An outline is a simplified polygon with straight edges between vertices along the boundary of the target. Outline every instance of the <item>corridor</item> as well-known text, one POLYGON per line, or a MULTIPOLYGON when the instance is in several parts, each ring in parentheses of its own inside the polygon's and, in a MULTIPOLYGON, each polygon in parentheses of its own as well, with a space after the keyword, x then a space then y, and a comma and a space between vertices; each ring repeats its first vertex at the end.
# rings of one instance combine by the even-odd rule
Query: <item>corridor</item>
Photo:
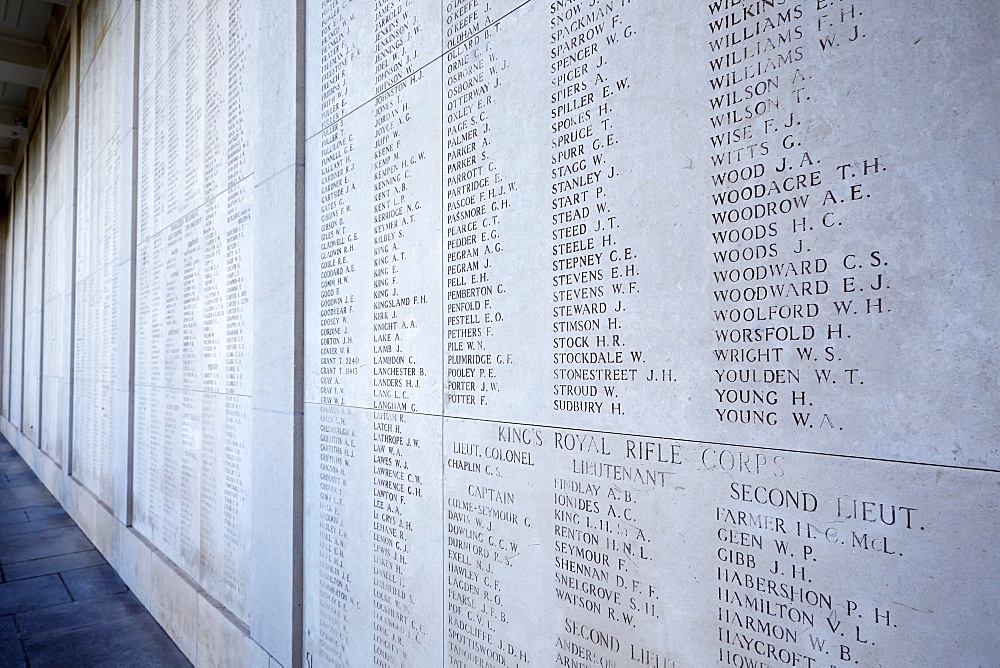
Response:
POLYGON ((9 443, 0 436, 0 666, 38 668, 64 666, 190 666, 189 662, 136 598, 9 443))

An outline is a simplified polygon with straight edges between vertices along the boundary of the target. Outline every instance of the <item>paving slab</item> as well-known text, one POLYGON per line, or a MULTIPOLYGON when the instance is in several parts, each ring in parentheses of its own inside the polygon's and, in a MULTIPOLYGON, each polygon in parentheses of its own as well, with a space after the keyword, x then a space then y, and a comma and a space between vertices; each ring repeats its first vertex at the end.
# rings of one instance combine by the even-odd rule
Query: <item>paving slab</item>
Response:
POLYGON ((16 473, 5 475, 0 475, 0 490, 11 488, 38 484, 33 475, 28 471, 23 473, 16 473))
POLYGON ((11 485, 23 483, 28 483, 37 484, 38 481, 35 475, 26 466, 25 470, 19 471, 17 470, 9 471, 2 476, 5 482, 11 485))
POLYGON ((74 600, 79 601, 116 594, 129 590, 111 566, 105 563, 91 567, 68 571, 61 573, 62 578, 74 600))
POLYGON ((75 523, 67 513, 62 512, 39 520, 16 523, 5 525, 0 525, 0 539, 9 536, 32 533, 49 529, 76 526, 75 523))
POLYGON ((21 485, 4 488, 0 498, 0 510, 20 509, 35 506, 50 504, 55 501, 54 497, 47 491, 42 484, 36 485, 21 485))
POLYGON ((12 451, 11 454, 7 454, 0 458, 0 466, 3 470, 2 476, 17 475, 31 471, 30 467, 21 459, 17 453, 12 451))
POLYGON ((93 545, 78 527, 72 526, 45 530, 31 533, 0 537, 0 565, 5 566, 10 563, 26 561, 93 549, 93 545))
POLYGON ((27 578, 52 573, 61 573, 105 563, 103 556, 95 549, 85 551, 10 564, 3 567, 3 576, 9 581, 27 578))
POLYGON ((58 574, 53 574, 0 584, 0 615, 8 615, 14 613, 28 611, 70 601, 71 597, 61 578, 58 574))
POLYGON ((0 526, 6 526, 10 524, 21 523, 29 521, 29 517, 24 509, 18 509, 14 510, 8 510, 0 511, 0 526))
POLYGON ((42 505, 30 507, 23 509, 29 519, 33 521, 45 519, 49 517, 67 515, 66 511, 57 503, 53 499, 53 503, 46 505, 42 505))
POLYGON ((86 666, 94 668, 106 667, 184 667, 192 665, 150 616, 131 617, 128 624, 123 624, 121 620, 99 623, 58 634, 53 634, 23 640, 26 655, 31 666, 86 666))
POLYGON ((22 613, 16 615, 21 637, 35 640, 102 623, 125 620, 138 616, 149 615, 146 610, 130 591, 126 591, 97 599, 71 602, 22 613))
POLYGON ((25 659, 24 653, 20 637, 13 616, 0 617, 0 666, 19 668, 27 665, 25 659))

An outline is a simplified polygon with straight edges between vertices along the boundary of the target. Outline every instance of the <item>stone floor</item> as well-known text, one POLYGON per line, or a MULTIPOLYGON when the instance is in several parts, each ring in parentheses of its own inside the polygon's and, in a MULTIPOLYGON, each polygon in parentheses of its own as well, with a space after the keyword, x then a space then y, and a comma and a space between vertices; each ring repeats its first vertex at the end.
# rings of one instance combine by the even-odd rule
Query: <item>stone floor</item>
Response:
POLYGON ((184 656, 114 572, 111 567, 13 449, 0 436, 0 667, 95 666, 191 666, 184 656))

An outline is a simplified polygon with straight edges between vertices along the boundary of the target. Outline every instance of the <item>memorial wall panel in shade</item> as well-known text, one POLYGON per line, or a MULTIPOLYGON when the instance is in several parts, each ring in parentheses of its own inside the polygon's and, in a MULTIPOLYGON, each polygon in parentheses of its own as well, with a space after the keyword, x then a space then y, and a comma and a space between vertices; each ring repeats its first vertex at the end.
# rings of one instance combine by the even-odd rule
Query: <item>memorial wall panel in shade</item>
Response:
POLYGON ((10 273, 11 277, 10 346, 9 420, 16 428, 21 426, 21 405, 22 375, 24 371, 24 181, 24 169, 16 174, 11 192, 10 219, 10 273))
POLYGON ((29 160, 27 170, 25 224, 26 243, 25 259, 23 374, 23 395, 22 432, 35 446, 42 447, 38 439, 40 411, 41 351, 44 249, 45 195, 45 163, 44 150, 45 136, 42 130, 37 130, 28 141, 29 160))
POLYGON ((251 433, 250 368, 252 301, 248 286, 252 275, 250 205, 252 150, 248 143, 247 51, 255 17, 252 7, 233 1, 156 9, 140 21, 139 170, 136 309, 135 491, 136 527, 235 615, 245 621, 249 530, 249 445, 251 433))
POLYGON ((995 268, 1000 136, 994 120, 997 13, 935 0, 916 13, 903 3, 698 2, 354 2, 314 1, 306 5, 305 650, 319 664, 420 665, 430 637, 411 632, 435 613, 398 608, 390 625, 377 612, 401 592, 425 596, 425 580, 436 581, 442 618, 435 665, 935 665, 984 663, 999 651, 988 608, 1000 593, 987 537, 998 529, 997 333, 998 305, 986 297, 995 268), (440 570, 415 582, 393 565, 385 532, 428 565, 437 550, 440 570), (413 535, 407 510, 433 493, 441 501, 413 535), (437 452, 437 480, 406 464, 416 438, 421 468, 437 452), (976 581, 968 597, 946 592, 976 581))
POLYGON ((130 4, 127 0, 110 0, 105 2, 91 2, 83 4, 81 8, 81 23, 79 33, 79 55, 81 66, 81 79, 85 77, 114 23, 122 18, 123 6, 130 4))
POLYGON ((72 265, 74 232, 73 221, 74 209, 73 204, 75 169, 76 116, 70 60, 64 58, 54 76, 47 100, 47 176, 45 188, 44 305, 44 326, 42 340, 42 377, 41 400, 43 408, 41 420, 40 444, 52 456, 60 461, 69 436, 70 392, 70 354, 72 344, 72 298, 73 286, 72 265))
POLYGON ((10 383, 11 387, 10 398, 10 408, 11 422, 18 428, 22 423, 24 321, 24 274, 25 240, 25 181, 23 167, 15 177, 11 205, 11 239, 13 259, 12 264, 12 303, 12 328, 10 338, 11 358, 10 383))
POLYGON ((133 219, 133 125, 135 54, 135 4, 125 1, 110 7, 100 2, 85 5, 82 16, 78 189, 75 350, 74 361, 73 474, 108 505, 114 507, 116 483, 122 474, 114 462, 128 449, 130 340, 131 282, 133 219))
POLYGON ((15 177, 12 192, 11 214, 12 278, 12 325, 10 337, 11 360, 10 371, 10 409, 9 418, 14 427, 19 428, 22 423, 22 403, 24 359, 23 354, 24 339, 25 213, 25 178, 23 168, 15 177))
POLYGON ((13 296, 13 216, 12 214, 3 229, 3 285, 2 289, 3 307, 3 325, 4 337, 0 343, 3 367, 0 376, 0 414, 9 421, 10 419, 11 369, 12 304, 13 296))

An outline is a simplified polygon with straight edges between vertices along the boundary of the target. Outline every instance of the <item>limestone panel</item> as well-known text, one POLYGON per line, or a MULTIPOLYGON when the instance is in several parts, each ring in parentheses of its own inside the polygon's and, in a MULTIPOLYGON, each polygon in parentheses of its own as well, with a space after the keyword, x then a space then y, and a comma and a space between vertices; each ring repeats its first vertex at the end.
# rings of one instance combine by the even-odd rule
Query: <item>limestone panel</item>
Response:
MULTIPOLYGON (((746 78, 751 72, 718 60, 714 24, 637 7, 580 13, 570 4, 562 16, 532 2, 446 53, 446 176, 447 207, 446 306, 453 310, 450 352, 480 351, 450 358, 448 412, 473 415, 498 410, 514 419, 603 427, 628 424, 640 410, 643 424, 685 431, 684 436, 796 446, 802 434, 828 450, 903 459, 950 457, 932 445, 919 452, 890 424, 900 416, 919 434, 951 429, 945 414, 967 411, 964 429, 984 446, 992 427, 963 389, 941 402, 937 418, 890 387, 926 387, 947 368, 962 370, 995 314, 969 296, 972 340, 961 337, 937 350, 946 322, 932 320, 923 300, 902 315, 885 301, 887 250, 868 249, 868 288, 859 286, 856 244, 872 240, 871 225, 831 221, 849 214, 857 221, 879 220, 880 233, 897 246, 900 284, 924 294, 926 277, 900 226, 913 224, 914 217, 890 215, 919 200, 912 176, 880 193, 855 190, 853 203, 831 186, 835 161, 838 180, 850 180, 846 157, 834 157, 856 142, 869 147, 874 133, 889 145, 902 145, 905 128, 934 142, 901 150, 902 164, 953 160, 936 146, 967 142, 966 128, 934 127, 933 134, 917 133, 923 121, 890 118, 873 79, 859 76, 849 63, 895 48, 881 63, 906 61, 904 42, 890 10, 875 18, 894 48, 853 41, 851 59, 806 31, 821 15, 765 17, 763 21, 784 22, 791 53, 745 57, 775 72, 760 87, 772 87, 771 97, 741 107, 745 126, 777 135, 778 120, 765 113, 766 107, 789 113, 782 148, 767 136, 763 146, 775 164, 753 161, 749 186, 717 164, 736 156, 710 150, 729 136, 713 132, 736 123, 724 96, 710 95, 706 104, 727 113, 697 116, 691 107, 693 96, 728 90, 726 76, 746 78), (923 348, 939 352, 926 376, 916 364, 898 375, 877 352, 880 332, 912 329, 917 321, 923 348), (516 227, 548 208, 548 276, 536 270, 538 233, 516 227), (552 298, 544 309, 550 335, 536 338, 522 322, 503 322, 504 310, 543 316, 537 294, 543 288, 552 298), (813 277, 814 285, 769 286, 764 272, 813 277), (697 25, 707 29, 705 61, 696 68, 690 45, 697 25), (800 172, 824 150, 831 154, 803 176, 785 173, 797 145, 800 172), (838 95, 850 86, 854 110, 846 116, 828 113, 838 95), (894 397, 891 411, 868 410, 885 391, 894 397), (470 156, 480 158, 494 179, 484 185, 470 156), (827 219, 826 229, 800 223, 809 213, 827 219), (538 187, 518 190, 518 183, 536 183, 551 182, 543 202, 538 187), (554 77, 540 76, 536 65, 546 56, 554 77), (818 99, 805 89, 826 77, 818 99), (795 74, 815 83, 788 89, 795 74), (480 375, 487 383, 470 384, 460 373, 480 375), (791 257, 798 265, 753 262, 791 257), (590 54, 571 53, 574 44, 590 44, 590 54), (799 244, 800 234, 816 232, 816 242, 799 244), (504 376, 517 385, 519 392, 505 392, 504 376), (468 219, 449 227, 447 215, 468 219), (876 442, 863 436, 874 431, 884 435, 876 442), (689 221, 706 219, 701 233, 689 221), (664 42, 681 25, 688 31, 664 42)), ((961 45, 949 65, 941 60, 921 76, 953 97, 964 91, 964 63, 981 72, 981 49, 965 54, 961 45)), ((943 242, 952 262, 985 266, 981 247, 943 242)), ((983 238, 970 211, 957 211, 972 239, 983 238)), ((868 158, 868 175, 888 176, 885 159, 868 158)), ((992 194, 969 194, 973 200, 992 207, 992 194)), ((957 463, 981 463, 982 447, 969 460, 957 455, 957 463)), ((906 108, 928 104, 911 93, 906 108)), ((900 86, 896 96, 921 87, 900 86)))
POLYGON ((339 75, 308 82, 324 102, 314 112, 331 123, 307 140, 307 156, 314 179, 307 178, 307 216, 314 224, 306 224, 306 297, 307 401, 420 412, 440 412, 441 327, 440 200, 440 117, 435 108, 440 93, 441 71, 418 65, 433 57, 437 43, 427 36, 440 30, 440 8, 429 2, 412 7, 412 21, 395 4, 380 8, 373 14, 381 27, 369 40, 352 47, 337 36, 356 32, 352 18, 365 15, 328 6, 324 11, 330 32, 326 41, 316 44, 332 63, 358 50, 376 69, 359 68, 358 86, 377 95, 339 120, 332 109, 348 105, 356 90, 339 75))
POLYGON ((306 495, 314 501, 306 504, 305 529, 306 568, 304 632, 306 660, 318 665, 442 665, 443 632, 440 622, 444 613, 440 579, 428 575, 441 572, 444 554, 442 526, 439 520, 442 507, 441 446, 441 418, 417 414, 327 405, 307 405, 306 430, 318 437, 306 441, 306 459, 315 463, 306 475, 306 495))
POLYGON ((10 337, 11 347, 10 384, 10 421, 16 427, 21 427, 21 398, 23 390, 24 356, 24 285, 25 195, 24 171, 20 171, 14 183, 14 190, 11 205, 11 219, 13 256, 11 264, 13 293, 11 313, 11 330, 10 337))
POLYGON ((249 445, 251 436, 250 369, 252 302, 248 282, 252 273, 250 203, 251 148, 248 142, 247 37, 255 20, 252 6, 220 1, 162 7, 143 14, 140 23, 140 61, 136 317, 135 488, 136 527, 238 618, 246 619, 247 549, 249 538, 249 445))
POLYGON ((69 436, 70 390, 70 353, 72 344, 72 297, 73 285, 72 266, 74 230, 73 221, 73 197, 75 190, 75 111, 71 106, 73 85, 70 60, 65 58, 56 72, 48 97, 48 138, 46 155, 48 176, 45 186, 44 311, 44 329, 42 339, 42 417, 40 439, 42 448, 60 460, 69 436))
POLYGON ((113 36, 112 27, 115 22, 121 18, 120 12, 124 12, 130 3, 120 0, 111 0, 106 2, 91 2, 83 4, 81 8, 81 18, 79 35, 80 45, 80 63, 81 79, 86 78, 110 31, 113 36))
POLYGON ((244 236, 246 221, 226 206, 229 200, 221 197, 222 212, 206 206, 174 223, 168 229, 138 246, 138 324, 136 346, 146 359, 137 366, 136 435, 136 472, 137 526, 190 574, 196 575, 230 601, 239 601, 244 592, 245 552, 240 549, 249 529, 244 513, 248 494, 246 458, 250 429, 245 352, 249 347, 249 297, 241 279, 246 270, 244 236))
POLYGON ((314 404, 369 406, 369 377, 360 373, 359 367, 372 350, 365 334, 373 328, 367 296, 373 292, 373 247, 370 239, 370 226, 350 213, 371 207, 365 195, 370 178, 358 169, 363 164, 370 165, 370 157, 361 148, 373 144, 370 108, 362 109, 332 124, 306 142, 307 172, 319 178, 307 181, 308 196, 306 202, 307 220, 316 222, 306 226, 306 324, 305 331, 306 361, 305 388, 306 402, 314 404))
POLYGON ((440 172, 440 116, 434 108, 441 89, 441 71, 426 65, 439 53, 441 10, 437 3, 349 6, 332 3, 312 7, 323 30, 310 30, 307 41, 321 57, 307 66, 307 128, 318 129, 307 139, 306 312, 306 526, 305 649, 308 661, 355 663, 359 665, 437 665, 443 661, 440 584, 424 575, 441 569, 441 526, 435 519, 441 505, 440 442, 441 352, 440 172), (365 35, 365 39, 347 40, 348 35, 365 35))
MULTIPOLYGON (((23 376, 23 396, 22 431, 33 444, 42 447, 38 439, 41 408, 41 346, 44 256, 45 186, 45 171, 44 134, 40 129, 29 139, 26 193, 25 226, 25 254, 23 376)), ((51 457, 57 455, 46 450, 51 457)))
POLYGON ((135 68, 135 4, 125 2, 112 8, 100 3, 89 3, 84 9, 82 19, 78 187, 77 196, 78 216, 76 258, 76 307, 74 364, 73 475, 110 507, 123 512, 115 497, 116 486, 125 480, 120 464, 128 450, 128 395, 131 349, 130 324, 132 289, 129 268, 132 260, 133 216, 133 83, 135 68))
POLYGON ((10 421, 11 368, 11 339, 13 331, 12 321, 13 287, 13 249, 14 243, 13 214, 4 228, 3 237, 3 326, 5 335, 2 340, 2 358, 3 370, 0 379, 0 414, 10 421))
POLYGON ((430 0, 385 4, 371 0, 320 0, 306 3, 306 37, 308 57, 306 61, 306 136, 311 137, 372 99, 388 87, 428 67, 441 53, 441 4, 430 0))
MULTIPOLYGON (((374 590, 374 545, 371 540, 374 525, 365 500, 373 496, 371 483, 375 463, 365 446, 372 439, 372 424, 365 410, 332 405, 306 404, 305 431, 316 436, 306 440, 306 459, 311 463, 305 478, 306 513, 304 519, 304 548, 306 556, 304 575, 304 644, 306 655, 321 663, 371 664, 372 648, 369 640, 373 630, 372 594, 374 590)), ((393 561, 382 556, 387 564, 393 561)))
POLYGON ((979 397, 994 395, 996 387, 981 352, 996 346, 987 322, 997 321, 996 306, 976 298, 974 283, 939 269, 962 265, 970 276, 983 277, 996 257, 978 240, 991 224, 974 210, 993 208, 997 195, 980 186, 995 179, 996 161, 977 164, 971 142, 990 152, 1000 139, 985 121, 998 88, 985 76, 998 54, 978 28, 978 9, 933 2, 913 17, 897 3, 854 3, 842 12, 819 6, 772 8, 759 20, 777 22, 792 41, 783 43, 762 32, 760 54, 733 46, 727 24, 742 15, 709 8, 701 35, 709 40, 706 118, 712 129, 703 142, 712 161, 710 216, 701 217, 712 230, 711 305, 713 324, 713 427, 704 432, 718 439, 753 441, 795 449, 997 469, 996 422, 980 409, 979 397), (937 100, 967 100, 963 124, 955 125, 937 104, 937 100), (948 42, 948 56, 940 58, 929 50, 924 35, 948 42), (968 185, 955 187, 952 174, 964 174, 968 185))

